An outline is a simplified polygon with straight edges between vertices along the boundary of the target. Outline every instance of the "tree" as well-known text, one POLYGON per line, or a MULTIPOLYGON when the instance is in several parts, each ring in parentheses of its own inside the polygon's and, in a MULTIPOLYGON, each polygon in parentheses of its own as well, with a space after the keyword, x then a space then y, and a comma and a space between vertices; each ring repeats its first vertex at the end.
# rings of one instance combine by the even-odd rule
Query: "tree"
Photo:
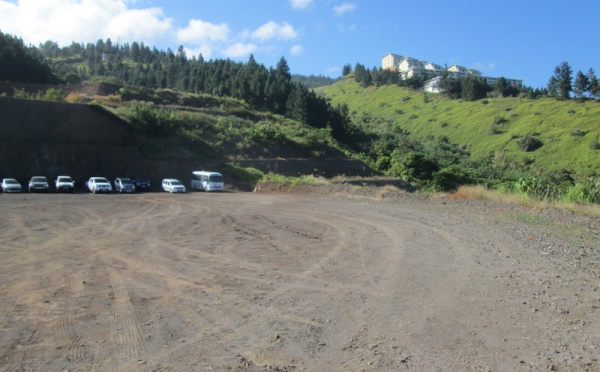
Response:
POLYGON ((564 61, 559 65, 555 67, 554 74, 550 79, 548 84, 548 88, 549 94, 557 99, 561 100, 565 100, 569 99, 570 92, 572 91, 572 69, 568 62, 564 61))
POLYGON ((590 83, 588 76, 584 74, 583 73, 582 71, 578 71, 573 87, 573 91, 575 94, 579 99, 583 99, 584 98, 584 94, 589 91, 589 87, 590 83))
POLYGON ((461 89, 462 93, 461 96, 464 100, 469 101, 474 101, 480 99, 485 98, 489 89, 488 88, 487 84, 483 79, 474 77, 469 75, 461 80, 461 89))
POLYGON ((462 85, 459 79, 454 78, 449 76, 447 71, 442 72, 442 78, 440 82, 440 89, 442 93, 450 98, 455 99, 459 99, 462 95, 462 85))
POLYGON ((365 66, 361 64, 357 63, 354 70, 355 71, 354 78, 357 83, 361 83, 364 78, 364 77, 367 72, 365 66))
POLYGON ((352 72, 352 68, 350 64, 347 64, 343 66, 342 73, 342 77, 344 77, 351 73, 352 72))
POLYGON ((588 71, 588 80, 589 82, 588 91, 591 97, 595 98, 599 98, 600 96, 600 85, 597 77, 593 69, 591 67, 588 71))

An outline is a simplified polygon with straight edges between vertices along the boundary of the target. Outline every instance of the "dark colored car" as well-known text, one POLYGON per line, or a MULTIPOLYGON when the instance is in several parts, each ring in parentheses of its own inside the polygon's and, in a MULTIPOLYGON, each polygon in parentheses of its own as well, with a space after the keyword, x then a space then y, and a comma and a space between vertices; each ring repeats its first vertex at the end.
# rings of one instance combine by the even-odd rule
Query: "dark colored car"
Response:
POLYGON ((116 178, 114 181, 114 188, 115 192, 124 193, 133 193, 137 190, 132 180, 128 178, 116 178))
POLYGON ((147 178, 139 176, 133 176, 135 177, 131 177, 131 180, 135 186, 136 191, 150 191, 151 185, 150 180, 147 178))
POLYGON ((29 192, 47 192, 49 188, 49 185, 46 177, 42 176, 35 176, 30 179, 30 180, 28 184, 28 188, 29 192))

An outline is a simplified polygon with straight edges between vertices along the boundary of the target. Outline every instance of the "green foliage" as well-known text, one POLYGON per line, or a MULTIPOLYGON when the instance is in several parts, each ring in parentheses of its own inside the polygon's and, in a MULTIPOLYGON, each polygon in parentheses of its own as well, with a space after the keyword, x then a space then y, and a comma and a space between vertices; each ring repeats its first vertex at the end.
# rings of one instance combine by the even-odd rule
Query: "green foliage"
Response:
POLYGON ((163 108, 154 108, 149 104, 136 102, 131 106, 128 119, 132 126, 141 132, 145 136, 156 139, 169 137, 178 132, 183 125, 183 122, 180 113, 163 108))
POLYGON ((563 200, 568 202, 581 203, 590 203, 600 204, 600 180, 589 179, 583 182, 577 183, 568 188, 563 196, 563 200))
POLYGON ((35 98, 35 95, 31 93, 29 93, 23 89, 15 88, 13 91, 13 96, 14 98, 31 99, 35 98))
POLYGON ((517 142, 520 149, 525 152, 534 151, 543 146, 543 142, 533 135, 528 134, 522 138, 517 142))
POLYGON ((531 164, 535 164, 535 168, 544 170, 567 169, 579 178, 600 175, 600 166, 589 142, 599 142, 600 134, 600 103, 588 101, 583 104, 574 100, 559 101, 549 98, 532 99, 519 97, 488 98, 489 104, 483 105, 479 102, 461 102, 430 94, 430 102, 425 104, 422 97, 424 93, 416 92, 396 86, 384 86, 374 89, 363 89, 352 79, 343 79, 335 84, 322 89, 324 96, 331 100, 332 105, 344 103, 349 107, 352 122, 362 133, 361 144, 356 150, 368 154, 374 163, 382 154, 370 155, 376 138, 385 138, 397 125, 410 134, 408 139, 399 139, 392 143, 394 147, 404 148, 406 143, 416 143, 425 141, 431 137, 447 136, 450 142, 462 144, 468 149, 470 156, 480 162, 496 153, 504 153, 498 167, 514 173, 517 180, 523 174, 534 170, 531 164), (523 152, 518 146, 518 140, 526 133, 542 133, 543 146, 532 152, 523 152), (491 121, 501 123, 496 128, 498 134, 490 135, 491 121), (571 131, 577 127, 585 136, 570 136, 571 131), (443 127, 431 123, 449 123, 443 127), (568 114, 568 110, 574 110, 577 114, 568 114), (525 165, 525 157, 531 163, 525 165), (403 96, 409 97, 407 101, 402 100, 403 96), (510 117, 505 113, 510 108, 510 117), (417 118, 408 120, 414 114, 417 118))
POLYGON ((50 101, 63 102, 64 100, 64 96, 63 92, 59 89, 53 88, 49 88, 41 97, 42 100, 50 101))
POLYGON ((554 69, 554 75, 550 79, 548 85, 548 91, 551 96, 557 99, 561 100, 565 100, 569 99, 570 94, 573 89, 572 84, 572 69, 568 62, 564 61, 554 69))
POLYGON ((287 188, 288 190, 292 190, 296 187, 303 185, 315 185, 318 181, 315 177, 311 175, 307 175, 296 177, 290 177, 275 173, 268 173, 263 177, 262 182, 267 183, 272 183, 276 185, 281 188, 287 188))
POLYGON ((433 185, 437 191, 454 191, 463 185, 475 184, 477 177, 474 170, 455 164, 446 167, 435 173, 433 180, 433 185))
POLYGON ((560 185, 548 182, 547 180, 533 177, 524 177, 526 178, 521 178, 514 183, 514 191, 527 195, 532 198, 542 200, 546 199, 551 200, 556 200, 564 193, 564 188, 560 185))
POLYGON ((264 173, 257 169, 251 167, 245 168, 233 163, 227 163, 223 165, 223 166, 228 175, 239 181, 247 184, 254 187, 264 178, 264 173))
POLYGON ((426 157, 423 153, 413 152, 393 164, 390 170, 391 175, 397 176, 401 177, 409 182, 413 182, 419 185, 423 185, 429 182, 433 177, 434 173, 439 170, 439 166, 437 162, 432 159, 426 157))
POLYGON ((40 84, 57 83, 58 79, 54 76, 50 68, 37 48, 33 47, 26 47, 22 39, 0 32, 0 82, 27 83, 38 83, 40 84))

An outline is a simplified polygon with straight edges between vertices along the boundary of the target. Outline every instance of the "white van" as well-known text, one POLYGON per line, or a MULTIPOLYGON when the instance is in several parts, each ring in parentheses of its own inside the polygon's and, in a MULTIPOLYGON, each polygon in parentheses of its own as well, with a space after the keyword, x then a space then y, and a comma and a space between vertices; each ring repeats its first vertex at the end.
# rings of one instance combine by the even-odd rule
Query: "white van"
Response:
POLYGON ((212 191, 224 191, 224 182, 223 177, 220 173, 216 172, 204 171, 194 171, 192 174, 191 185, 191 189, 202 190, 209 192, 212 191))

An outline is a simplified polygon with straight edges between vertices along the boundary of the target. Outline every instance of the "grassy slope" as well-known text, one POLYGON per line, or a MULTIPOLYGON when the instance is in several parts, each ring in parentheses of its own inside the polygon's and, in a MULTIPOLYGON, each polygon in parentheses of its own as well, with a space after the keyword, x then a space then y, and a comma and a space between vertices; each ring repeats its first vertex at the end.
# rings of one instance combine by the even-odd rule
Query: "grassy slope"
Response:
MULTIPOLYGON (((600 150, 591 150, 590 142, 600 142, 600 102, 582 102, 574 100, 562 102, 547 98, 536 100, 515 98, 490 99, 473 102, 450 100, 439 95, 416 92, 395 86, 361 88, 352 78, 347 78, 331 86, 320 88, 324 95, 332 100, 333 104, 346 103, 354 117, 360 118, 363 113, 391 120, 412 134, 415 138, 424 139, 430 136, 447 136, 451 142, 467 145, 473 156, 481 158, 503 151, 506 157, 520 164, 530 163, 532 168, 552 170, 567 169, 580 176, 600 176, 600 150), (522 152, 517 145, 518 140, 527 134, 534 134, 545 144, 534 152, 522 152), (499 126, 499 134, 490 135, 490 128, 495 118, 500 116, 508 121, 499 126), (582 135, 571 135, 578 129, 582 135)), ((369 128, 377 132, 387 128, 369 128)))

